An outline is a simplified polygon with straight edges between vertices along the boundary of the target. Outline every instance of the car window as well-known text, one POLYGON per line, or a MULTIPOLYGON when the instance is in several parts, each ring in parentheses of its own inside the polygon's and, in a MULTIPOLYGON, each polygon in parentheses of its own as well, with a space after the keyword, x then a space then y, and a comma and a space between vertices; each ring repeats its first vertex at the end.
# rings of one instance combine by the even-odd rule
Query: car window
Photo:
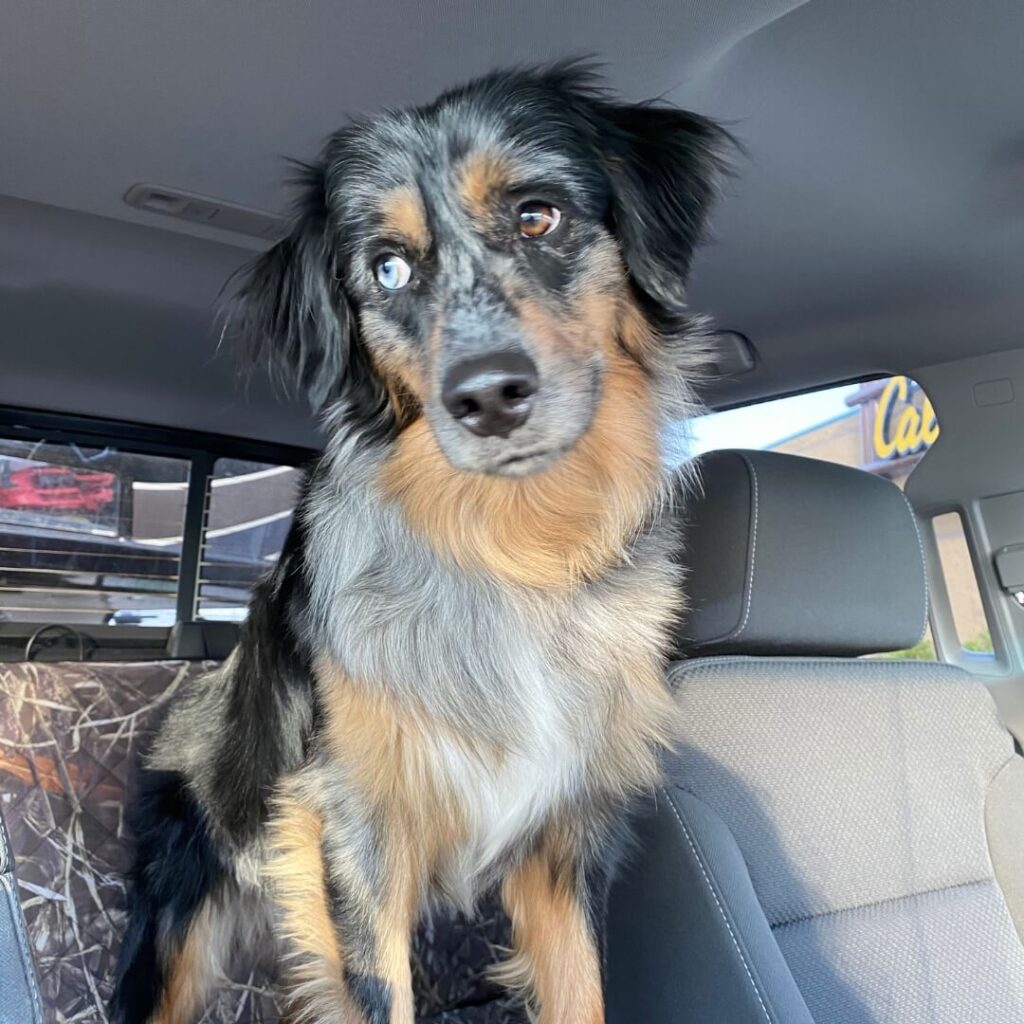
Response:
POLYGON ((995 654, 990 630, 964 527, 964 519, 957 510, 934 516, 931 524, 940 556, 940 568, 942 572, 956 636, 962 651, 971 655, 992 658, 995 654))
POLYGON ((234 623, 243 621, 253 584, 275 565, 289 530, 302 466, 316 453, 309 449, 63 415, 9 410, 0 429, 0 661, 77 659, 136 660, 164 657, 175 644, 174 625, 198 619, 234 623))
POLYGON ((198 619, 240 621, 245 617, 251 588, 277 561, 289 530, 302 472, 291 466, 222 458, 214 463, 207 508, 198 596, 198 619))
POLYGON ((173 616, 177 594, 185 504, 190 468, 188 460, 136 453, 128 449, 0 438, 0 621, 87 626, 119 621, 136 622, 143 611, 157 611, 173 616))

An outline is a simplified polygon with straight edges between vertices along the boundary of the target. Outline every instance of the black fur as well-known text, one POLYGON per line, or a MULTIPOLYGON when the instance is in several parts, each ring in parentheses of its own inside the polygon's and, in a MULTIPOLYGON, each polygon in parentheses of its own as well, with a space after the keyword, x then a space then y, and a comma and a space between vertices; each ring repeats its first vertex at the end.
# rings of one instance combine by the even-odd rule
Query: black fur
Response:
POLYGON ((697 115, 682 110, 637 105, 599 107, 606 121, 603 150, 613 185, 612 224, 635 285, 666 317, 686 313, 686 286, 695 249, 701 240, 716 181, 725 169, 723 148, 727 137, 718 125, 697 115))
POLYGON ((300 191, 292 233, 245 269, 228 316, 231 327, 243 341, 245 365, 267 365, 287 385, 295 384, 307 397, 316 411, 342 398, 358 419, 385 432, 394 425, 383 386, 370 371, 368 357, 355 328, 353 310, 340 286, 336 249, 328 227, 324 165, 300 165, 294 180, 300 191))
POLYGON ((211 793, 219 812, 219 819, 238 848, 254 838, 267 816, 267 800, 275 783, 285 773, 297 769, 304 758, 313 721, 313 704, 309 641, 303 635, 303 623, 307 622, 307 586, 303 573, 303 531, 301 510, 296 516, 276 568, 255 589, 237 653, 239 664, 231 682, 229 718, 234 727, 217 750, 211 793))
POLYGON ((202 901, 224 883, 225 871, 209 835, 203 815, 181 777, 171 772, 143 771, 129 811, 128 825, 135 842, 135 864, 130 880, 130 909, 128 926, 121 947, 114 995, 111 1006, 114 1021, 147 1022, 158 1006, 166 980, 158 943, 167 938, 183 938, 192 917, 202 901))
POLYGON ((392 997, 390 987, 387 983, 374 976, 348 971, 346 975, 346 983, 353 999, 364 1015, 366 1024, 390 1024, 392 997))

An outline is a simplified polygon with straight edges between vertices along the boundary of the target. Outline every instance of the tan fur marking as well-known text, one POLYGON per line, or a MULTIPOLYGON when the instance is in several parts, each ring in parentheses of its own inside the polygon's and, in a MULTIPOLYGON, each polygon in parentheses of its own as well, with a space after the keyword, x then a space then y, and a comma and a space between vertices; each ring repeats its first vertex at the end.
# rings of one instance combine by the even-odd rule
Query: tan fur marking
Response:
POLYGON ((651 365, 659 341, 657 335, 641 311, 633 301, 624 304, 620 333, 622 347, 643 365, 651 365))
POLYGON ((465 835, 465 824, 455 796, 437 783, 427 744, 444 732, 446 741, 465 745, 467 741, 449 727, 406 709, 380 691, 374 692, 353 683, 324 659, 316 667, 327 718, 326 732, 333 757, 345 767, 347 776, 371 806, 377 807, 387 816, 394 872, 410 876, 401 880, 411 899, 417 899, 438 859, 451 852, 465 835))
POLYGON ((537 1024, 603 1024, 604 1012, 598 952, 583 909, 562 875, 556 873, 549 857, 542 854, 530 858, 507 878, 503 887, 503 898, 513 924, 516 956, 494 972, 500 982, 530 994, 538 1012, 537 1024))
POLYGON ((418 413, 421 406, 423 387, 420 371, 410 360, 403 358, 397 353, 380 354, 374 359, 388 395, 389 401, 396 416, 400 428, 410 422, 418 413))
POLYGON ((374 354, 374 362, 381 376, 397 381, 414 395, 419 396, 423 390, 422 376, 419 368, 405 349, 405 345, 393 345, 387 348, 381 347, 381 351, 374 354))
POLYGON ((213 942, 212 915, 213 911, 210 902, 206 901, 193 918, 181 947, 168 956, 168 979, 162 1000, 153 1024, 191 1024, 198 1016, 214 979, 214 971, 210 955, 213 942))
POLYGON ((383 382, 400 427, 418 415, 424 392, 422 372, 413 354, 413 341, 381 314, 371 309, 360 310, 360 323, 377 373, 383 382))
POLYGON ((450 742, 458 741, 454 731, 407 711, 382 692, 368 692, 336 669, 326 658, 315 666, 325 712, 325 735, 333 761, 343 766, 347 779, 369 807, 377 808, 382 824, 383 847, 379 866, 383 880, 378 894, 365 893, 367 900, 379 908, 375 923, 376 945, 375 973, 391 986, 392 1003, 391 1024, 414 1024, 409 940, 431 877, 439 862, 452 853, 464 837, 465 825, 454 795, 438 784, 430 760, 427 741, 446 731, 450 742))
POLYGON ((429 250, 431 240, 424 206, 418 189, 410 185, 403 185, 388 191, 379 199, 378 207, 381 217, 381 229, 384 234, 406 242, 412 248, 422 253, 429 250))
POLYGON ((317 1007, 334 1004, 340 1007, 350 1002, 343 980, 343 961, 338 939, 330 916, 322 851, 323 824, 319 815, 298 790, 298 782, 294 778, 285 782, 275 798, 273 815, 268 825, 268 843, 271 854, 266 867, 266 875, 272 886, 275 901, 281 913, 282 934, 290 943, 289 981, 296 994, 294 1009, 301 1021, 315 1013, 317 1007))
POLYGON ((389 1024, 415 1024, 415 1009, 413 995, 413 983, 410 958, 411 932, 414 925, 414 917, 395 912, 394 908, 386 909, 387 919, 379 926, 377 940, 381 977, 390 984, 392 1003, 389 1024))
POLYGON ((546 347, 557 352, 588 353, 599 347, 605 338, 614 338, 618 300, 616 294, 594 290, 578 296, 573 314, 559 317, 541 302, 528 298, 509 299, 521 324, 538 348, 546 347))
POLYGON ((565 587, 596 576, 623 555, 625 546, 640 527, 651 506, 659 474, 659 452, 649 386, 642 369, 620 354, 607 358, 603 393, 590 428, 567 454, 546 472, 520 480, 457 472, 441 452, 427 423, 418 419, 399 438, 395 453, 384 468, 381 483, 385 496, 400 503, 410 523, 427 537, 438 551, 448 555, 467 571, 483 569, 509 582, 548 589, 565 587))
POLYGON ((494 152, 483 150, 468 154, 456 170, 456 188, 461 201, 468 214, 477 222, 484 223, 491 219, 493 199, 509 186, 510 170, 507 159, 494 152))
POLYGON ((418 404, 404 387, 403 387, 392 378, 385 378, 385 389, 387 393, 389 403, 394 412, 399 429, 414 419, 419 408, 418 404))

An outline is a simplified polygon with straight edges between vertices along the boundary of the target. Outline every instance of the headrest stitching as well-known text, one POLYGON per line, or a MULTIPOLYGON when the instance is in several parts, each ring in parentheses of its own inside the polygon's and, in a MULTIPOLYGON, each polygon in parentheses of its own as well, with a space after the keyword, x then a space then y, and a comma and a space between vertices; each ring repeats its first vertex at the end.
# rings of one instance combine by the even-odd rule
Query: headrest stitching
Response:
POLYGON ((741 636, 748 624, 751 610, 756 559, 759 513, 759 498, 758 479, 755 466, 747 456, 741 455, 742 460, 746 465, 751 478, 753 511, 751 533, 751 543, 750 566, 744 604, 744 615, 739 627, 724 639, 731 640, 741 636))
POLYGON ((856 665, 855 672, 867 674, 908 674, 918 676, 926 669, 930 672, 953 677, 961 685, 968 684, 976 689, 985 687, 984 683, 960 667, 946 662, 930 661, 923 662, 868 658, 852 658, 844 656, 798 655, 771 656, 758 654, 750 655, 728 653, 724 654, 680 659, 672 663, 669 670, 672 682, 677 683, 686 675, 731 666, 746 666, 752 664, 770 664, 773 668, 790 667, 823 668, 856 665))
MULTIPOLYGON (((702 652, 708 649, 738 643, 747 643, 743 640, 752 620, 753 589, 760 568, 758 548, 762 548, 760 558, 763 562, 763 543, 760 539, 760 473, 757 465, 759 453, 733 450, 715 453, 725 457, 734 457, 740 459, 748 474, 750 490, 749 498, 754 508, 748 511, 746 538, 742 536, 742 524, 739 528, 736 540, 747 541, 747 551, 740 552, 740 544, 729 544, 728 537, 724 542, 727 546, 725 550, 719 553, 733 571, 741 567, 734 564, 743 556, 746 562, 744 575, 741 579, 741 592, 743 607, 737 621, 732 628, 726 627, 726 632, 702 639, 684 636, 681 649, 686 651, 690 657, 707 657, 702 652)), ((918 643, 927 635, 930 618, 930 578, 928 558, 918 517, 912 504, 901 488, 897 487, 905 507, 910 516, 917 544, 921 576, 917 585, 923 587, 923 618, 920 626, 918 643)), ((783 459, 793 463, 799 461, 806 464, 809 460, 796 456, 779 454, 771 457, 777 461, 764 459, 766 471, 774 472, 776 461, 781 466, 783 459)), ((851 477, 867 477, 869 482, 891 487, 896 485, 861 472, 847 469, 847 482, 852 487, 856 482, 851 477)), ((903 624, 900 630, 901 646, 906 645, 905 617, 910 601, 901 601, 897 621, 903 624)), ((875 488, 857 485, 858 489, 865 492, 865 501, 875 488)), ((904 543, 900 558, 913 557, 904 543)), ((765 630, 771 631, 775 616, 769 616, 770 621, 764 624, 765 630)), ((886 503, 882 502, 879 508, 875 509, 881 515, 885 512, 886 503)), ((755 632, 759 632, 758 620, 754 620, 755 632)), ((854 644, 850 649, 860 649, 863 644, 854 644)), ((730 588, 730 596, 734 601, 736 592, 730 588)), ((723 543, 720 536, 715 536, 716 543, 723 543)), ((877 650, 881 647, 865 647, 866 650, 877 650)), ((802 487, 805 483, 804 479, 798 476, 802 487)), ((908 578, 908 582, 913 588, 913 580, 908 578)), ((795 647, 798 641, 794 639, 791 645, 795 647)), ((705 468, 698 463, 698 470, 705 468)), ((828 647, 839 647, 837 643, 828 647)), ((733 476, 733 484, 738 482, 733 476)), ((738 509, 731 515, 740 513, 738 509)), ((715 559, 709 565, 714 566, 715 559)), ((701 593, 698 585, 697 594, 701 593)), ((684 634, 690 630, 683 629, 684 634)), ((877 497, 874 502, 878 504, 877 497)), ((866 507, 872 509, 870 504, 866 507)))
POLYGON ((896 486, 909 512, 917 541, 922 567, 924 583, 924 619, 920 633, 918 642, 923 641, 927 633, 929 621, 930 597, 928 566, 916 511, 903 490, 896 486))
POLYGON ((691 646, 694 651, 709 645, 728 642, 740 636, 748 625, 752 603, 752 594, 756 562, 757 540, 759 516, 759 494, 757 473, 752 461, 741 452, 735 452, 745 465, 751 480, 752 500, 753 508, 751 521, 750 565, 745 592, 743 617, 739 625, 725 635, 698 642, 691 646))

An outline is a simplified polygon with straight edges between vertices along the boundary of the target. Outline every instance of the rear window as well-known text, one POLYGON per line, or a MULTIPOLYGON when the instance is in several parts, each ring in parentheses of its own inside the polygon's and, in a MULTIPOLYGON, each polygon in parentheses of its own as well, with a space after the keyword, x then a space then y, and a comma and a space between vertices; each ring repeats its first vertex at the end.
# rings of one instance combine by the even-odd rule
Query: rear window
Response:
POLYGON ((0 408, 0 660, 145 659, 194 648, 194 631, 172 642, 172 627, 186 621, 241 623, 253 587, 275 564, 288 534, 303 466, 315 453, 306 449, 58 415, 0 408))
POLYGON ((0 621, 102 625, 122 616, 128 619, 140 609, 157 609, 173 615, 177 600, 182 536, 190 465, 187 460, 138 453, 115 447, 86 447, 70 444, 0 438, 0 621))
POLYGON ((201 571, 199 579, 197 616, 203 620, 241 621, 245 616, 251 588, 277 561, 289 530, 302 472, 291 466, 223 458, 214 463, 206 514, 201 571))

